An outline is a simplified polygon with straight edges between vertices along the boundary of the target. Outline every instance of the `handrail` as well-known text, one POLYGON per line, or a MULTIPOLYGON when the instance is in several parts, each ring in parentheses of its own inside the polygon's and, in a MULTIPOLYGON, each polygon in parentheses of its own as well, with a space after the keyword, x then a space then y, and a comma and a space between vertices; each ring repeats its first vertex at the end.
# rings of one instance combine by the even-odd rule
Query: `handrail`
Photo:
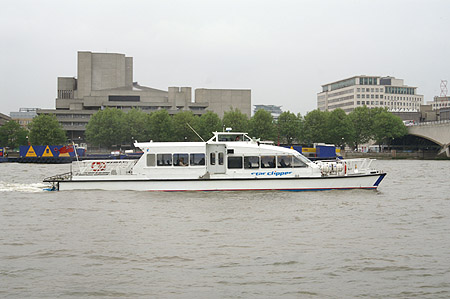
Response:
POLYGON ((73 173, 70 172, 66 173, 60 174, 45 178, 43 181, 46 182, 65 181, 68 181, 72 179, 72 174, 73 173))
POLYGON ((418 126, 425 126, 430 125, 441 124, 450 123, 450 120, 442 120, 438 121, 434 121, 420 122, 413 124, 408 125, 409 127, 418 126))

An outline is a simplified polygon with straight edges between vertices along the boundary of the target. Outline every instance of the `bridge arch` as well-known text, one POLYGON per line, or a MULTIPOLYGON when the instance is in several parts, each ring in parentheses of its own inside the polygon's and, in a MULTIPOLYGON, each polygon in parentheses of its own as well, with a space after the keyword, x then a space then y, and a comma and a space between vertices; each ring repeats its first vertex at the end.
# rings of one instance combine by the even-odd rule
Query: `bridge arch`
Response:
POLYGON ((429 122, 421 123, 414 125, 408 127, 408 134, 418 136, 431 141, 441 146, 441 152, 445 151, 448 157, 450 157, 449 144, 450 146, 450 120, 443 120, 445 121, 429 122))

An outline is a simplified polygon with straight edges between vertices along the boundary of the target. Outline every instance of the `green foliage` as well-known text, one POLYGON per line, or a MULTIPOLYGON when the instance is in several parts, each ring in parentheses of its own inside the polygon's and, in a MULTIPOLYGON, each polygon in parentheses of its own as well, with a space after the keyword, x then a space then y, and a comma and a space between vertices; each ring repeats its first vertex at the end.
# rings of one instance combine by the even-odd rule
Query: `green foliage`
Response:
POLYGON ((150 129, 148 124, 150 116, 146 113, 139 109, 132 109, 124 115, 125 119, 124 138, 125 141, 124 144, 133 143, 135 140, 140 141, 149 140, 150 133, 150 129))
POLYGON ((100 110, 92 116, 86 128, 86 137, 89 142, 95 145, 105 146, 109 148, 113 145, 120 145, 124 142, 131 143, 131 136, 126 136, 126 125, 125 114, 122 110, 114 108, 107 108, 104 110, 100 110))
POLYGON ((317 109, 310 112, 305 116, 304 121, 304 137, 303 141, 308 144, 323 142, 328 142, 329 138, 329 129, 328 127, 329 123, 328 119, 329 119, 330 112, 326 111, 321 111, 317 109))
POLYGON ((350 141, 354 133, 353 127, 348 116, 343 109, 336 109, 329 113, 327 126, 328 136, 327 142, 334 144, 337 146, 343 146, 350 141))
MULTIPOLYGON (((316 110, 309 112, 303 119, 300 114, 296 115, 290 112, 283 112, 275 125, 270 113, 264 110, 258 110, 253 117, 249 120, 247 116, 236 109, 225 112, 222 121, 216 113, 209 111, 197 118, 191 111, 183 111, 171 117, 165 109, 154 112, 149 115, 142 111, 134 109, 125 114, 122 110, 108 108, 93 115, 87 127, 86 134, 88 141, 95 145, 100 145, 110 147, 115 144, 130 144, 132 140, 177 141, 199 141, 198 136, 191 130, 187 124, 191 125, 205 140, 209 139, 214 131, 220 131, 225 127, 231 127, 234 132, 247 132, 253 137, 274 141, 278 138, 280 143, 291 144, 298 143, 309 144, 323 142, 342 146, 346 144, 357 146, 374 138, 378 143, 389 144, 393 138, 401 137, 406 134, 406 129, 401 119, 389 113, 386 109, 380 108, 369 109, 365 106, 357 108, 348 115, 341 109, 336 109, 331 112, 316 110)), ((64 142, 65 136, 61 142, 51 142, 45 144, 55 144, 64 142)), ((57 123, 56 119, 53 115, 53 121, 57 123)), ((4 136, 0 134, 0 142, 4 136)))
POLYGON ((225 112, 223 118, 222 123, 223 121, 223 126, 226 128, 230 127, 233 131, 238 132, 249 132, 249 121, 247 115, 242 113, 239 109, 236 108, 236 109, 225 112))
POLYGON ((51 114, 50 115, 44 114, 36 116, 28 126, 30 130, 29 135, 29 142, 33 145, 57 145, 66 144, 67 142, 66 132, 59 123, 55 115, 51 114))
POLYGON ((199 141, 198 137, 195 133, 188 125, 195 129, 197 127, 198 119, 191 111, 184 111, 178 113, 174 115, 172 120, 173 122, 173 141, 199 141))
POLYGON ((361 106, 363 107, 358 107, 353 110, 348 116, 352 127, 352 134, 348 141, 350 145, 357 147, 361 144, 368 142, 372 136, 372 123, 370 109, 365 106, 361 106))
POLYGON ((150 139, 154 141, 173 141, 173 124, 172 119, 166 110, 160 110, 150 114, 149 122, 150 134, 150 139))
POLYGON ((212 132, 221 131, 222 131, 222 122, 218 115, 212 111, 208 111, 199 118, 196 129, 198 133, 205 141, 209 139, 213 136, 212 132))
POLYGON ((301 138, 301 134, 303 125, 303 121, 300 114, 296 115, 288 111, 286 112, 282 112, 279 117, 277 122, 278 128, 278 132, 280 140, 280 144, 281 143, 292 145, 292 144, 300 142, 301 138))
POLYGON ((262 140, 270 140, 274 141, 276 138, 276 130, 271 113, 265 110, 259 109, 261 110, 256 111, 254 115, 249 122, 250 131, 249 132, 252 137, 260 138, 262 140))
POLYGON ((373 116, 373 138, 376 140, 377 144, 383 144, 390 145, 392 140, 395 138, 401 137, 407 134, 407 128, 403 123, 402 119, 385 110, 380 111, 373 116))
POLYGON ((28 131, 20 126, 16 121, 11 120, 6 123, 0 127, 0 146, 4 147, 8 147, 12 149, 16 148, 21 145, 27 145, 27 139, 28 131))

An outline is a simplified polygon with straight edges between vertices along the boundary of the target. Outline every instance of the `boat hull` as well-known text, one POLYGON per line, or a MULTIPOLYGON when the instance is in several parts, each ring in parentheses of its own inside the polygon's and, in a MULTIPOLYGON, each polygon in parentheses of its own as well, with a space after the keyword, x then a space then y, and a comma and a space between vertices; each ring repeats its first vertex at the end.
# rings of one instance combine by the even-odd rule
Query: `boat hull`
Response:
POLYGON ((336 177, 316 177, 294 178, 258 178, 240 179, 236 178, 230 179, 174 179, 170 180, 140 179, 124 179, 118 178, 114 179, 100 180, 87 178, 78 178, 71 180, 55 182, 59 190, 123 190, 146 191, 246 191, 262 190, 299 191, 318 191, 342 189, 346 190, 351 189, 376 189, 385 176, 385 173, 370 174, 336 177))

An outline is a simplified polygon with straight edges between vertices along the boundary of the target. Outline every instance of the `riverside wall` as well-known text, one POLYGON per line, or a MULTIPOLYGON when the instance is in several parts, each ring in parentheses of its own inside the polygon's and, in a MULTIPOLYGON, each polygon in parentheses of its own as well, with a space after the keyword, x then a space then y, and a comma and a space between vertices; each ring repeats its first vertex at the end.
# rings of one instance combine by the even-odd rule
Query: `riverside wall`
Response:
POLYGON ((406 152, 394 150, 382 152, 367 152, 365 153, 361 152, 345 151, 341 150, 341 154, 345 159, 360 158, 368 158, 389 160, 390 159, 424 159, 428 160, 439 159, 450 159, 443 155, 438 155, 438 153, 434 151, 418 151, 406 152))

